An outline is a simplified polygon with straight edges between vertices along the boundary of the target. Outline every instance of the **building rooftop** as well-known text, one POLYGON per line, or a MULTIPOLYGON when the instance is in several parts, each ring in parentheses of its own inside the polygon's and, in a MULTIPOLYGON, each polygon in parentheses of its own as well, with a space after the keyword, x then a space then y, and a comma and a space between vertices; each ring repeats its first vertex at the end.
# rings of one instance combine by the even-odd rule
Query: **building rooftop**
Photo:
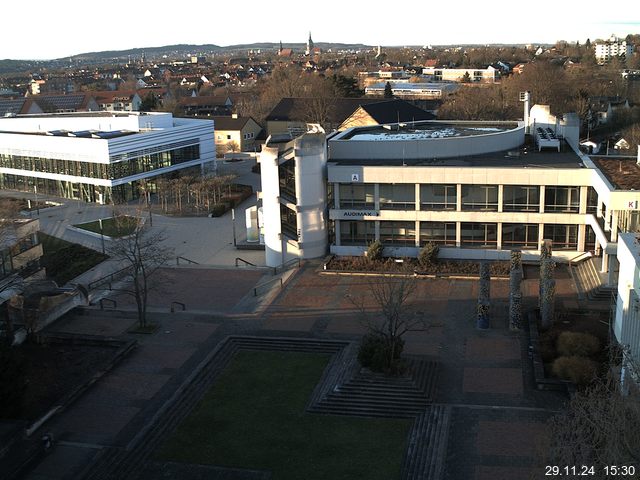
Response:
POLYGON ((548 150, 538 151, 534 144, 527 142, 518 149, 504 150, 491 153, 432 159, 433 158, 403 159, 401 154, 395 158, 381 159, 353 159, 343 158, 335 159, 330 157, 329 162, 342 165, 389 166, 402 166, 449 167, 477 167, 500 168, 555 168, 559 169, 586 168, 578 154, 573 151, 569 145, 563 143, 561 152, 548 150))
POLYGON ((621 190, 640 190, 640 168, 635 158, 590 157, 598 168, 606 177, 615 188, 621 190))
POLYGON ((503 132, 518 127, 517 123, 509 124, 492 124, 485 122, 476 125, 472 124, 445 123, 439 122, 435 123, 427 122, 415 123, 409 122, 399 127, 395 125, 383 125, 376 127, 366 129, 357 129, 340 138, 340 140, 365 141, 408 140, 412 140, 483 135, 490 133, 494 133, 503 132))

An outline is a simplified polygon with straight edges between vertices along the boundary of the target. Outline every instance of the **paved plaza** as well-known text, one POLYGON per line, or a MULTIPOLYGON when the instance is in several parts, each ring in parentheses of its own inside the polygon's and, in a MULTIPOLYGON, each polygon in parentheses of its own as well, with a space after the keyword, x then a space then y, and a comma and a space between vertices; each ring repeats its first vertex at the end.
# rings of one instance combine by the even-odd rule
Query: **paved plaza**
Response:
MULTIPOLYGON (((302 268, 287 273, 282 290, 276 280, 264 294, 254 297, 253 288, 274 278, 268 269, 235 267, 235 257, 241 257, 259 266, 265 264, 263 251, 237 251, 233 245, 233 225, 229 214, 219 218, 181 218, 153 215, 153 229, 162 230, 177 254, 200 264, 166 269, 162 285, 150 295, 150 317, 160 326, 154 334, 135 335, 127 331, 136 324, 133 300, 113 291, 107 297, 116 301, 116 309, 73 312, 49 327, 50 331, 138 340, 137 348, 79 399, 48 422, 42 430, 54 433, 57 445, 27 477, 33 480, 58 480, 96 475, 92 468, 113 451, 127 452, 144 439, 145 432, 152 426, 159 411, 180 397, 175 393, 189 383, 190 375, 223 340, 233 334, 357 341, 366 331, 362 312, 375 313, 379 309, 370 296, 372 277, 353 275, 337 275, 322 271, 320 261, 305 262, 302 268), (174 301, 185 305, 186 311, 169 312, 174 301)), ((481 332, 474 327, 479 281, 447 278, 419 279, 411 301, 427 320, 428 328, 407 334, 404 354, 439 362, 440 372, 433 403, 451 407, 444 480, 528 479, 543 474, 537 462, 546 437, 545 421, 562 406, 565 399, 562 394, 535 390, 525 335, 508 331, 508 280, 494 278, 491 283, 491 330, 481 332)), ((42 210, 40 216, 44 232, 100 250, 100 240, 68 230, 65 226, 110 216, 112 208, 68 202, 65 206, 42 210)), ((578 305, 574 285, 568 276, 557 279, 558 303, 564 306, 578 305)), ((536 278, 523 281, 524 305, 529 308, 535 306, 538 284, 536 278)), ((120 267, 107 261, 82 277, 86 283, 120 267)), ((243 221, 236 232, 239 241, 243 239, 243 221)), ((256 199, 248 199, 239 210, 243 211, 256 199)), ((137 209, 131 205, 123 210, 132 213, 137 209)))

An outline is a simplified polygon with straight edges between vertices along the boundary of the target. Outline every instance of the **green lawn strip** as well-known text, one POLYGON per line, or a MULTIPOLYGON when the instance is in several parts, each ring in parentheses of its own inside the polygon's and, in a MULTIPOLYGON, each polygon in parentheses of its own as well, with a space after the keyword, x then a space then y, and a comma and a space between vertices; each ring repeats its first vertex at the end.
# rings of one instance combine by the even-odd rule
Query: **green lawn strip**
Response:
POLYGON ((39 232, 38 237, 43 247, 43 256, 41 259, 41 265, 45 267, 47 273, 47 277, 54 280, 57 284, 61 286, 81 274, 108 258, 108 256, 78 244, 71 243, 61 239, 39 232))
POLYGON ((412 421, 407 419, 382 419, 306 414, 304 408, 329 359, 328 355, 282 352, 239 352, 193 412, 155 454, 159 460, 215 465, 272 471, 275 480, 378 479, 390 480, 399 477, 409 429, 412 421))
MULTIPOLYGON (((125 216, 123 217, 119 217, 117 222, 113 217, 102 219, 102 233, 107 236, 115 238, 122 237, 133 233, 138 223, 138 218, 129 216, 125 216)), ((75 225, 73 225, 77 228, 83 229, 91 232, 100 234, 101 233, 99 220, 75 225)))

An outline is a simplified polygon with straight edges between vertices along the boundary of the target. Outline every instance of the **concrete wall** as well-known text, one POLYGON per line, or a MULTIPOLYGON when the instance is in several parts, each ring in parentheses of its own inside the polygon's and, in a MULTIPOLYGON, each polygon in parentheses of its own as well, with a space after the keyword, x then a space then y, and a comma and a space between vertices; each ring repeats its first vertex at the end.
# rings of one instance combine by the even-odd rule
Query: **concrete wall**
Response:
POLYGON ((405 159, 429 159, 459 157, 489 153, 519 148, 524 142, 525 126, 522 126, 503 132, 461 137, 437 138, 410 140, 361 141, 345 140, 338 137, 330 141, 330 159, 379 159, 402 158, 398 155, 403 155, 405 159))
POLYGON ((317 258, 325 255, 327 251, 328 240, 327 229, 327 220, 325 216, 327 199, 326 188, 326 165, 327 161, 326 148, 326 139, 324 133, 308 133, 295 140, 295 174, 297 203, 297 224, 299 232, 299 245, 301 258, 317 258))

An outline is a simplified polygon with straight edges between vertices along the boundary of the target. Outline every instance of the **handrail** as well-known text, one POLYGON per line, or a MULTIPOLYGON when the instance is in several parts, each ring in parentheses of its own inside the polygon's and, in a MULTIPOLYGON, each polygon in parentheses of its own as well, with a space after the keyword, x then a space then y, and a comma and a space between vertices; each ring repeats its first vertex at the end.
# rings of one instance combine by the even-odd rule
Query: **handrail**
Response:
POLYGON ((283 286, 283 281, 281 277, 277 278, 275 278, 267 281, 259 285, 255 286, 253 290, 254 296, 258 296, 258 289, 265 286, 275 282, 278 281, 280 282, 280 288, 284 287, 283 286))
POLYGON ((181 259, 185 261, 189 264, 194 264, 198 265, 199 263, 182 256, 177 256, 176 259, 176 265, 180 265, 180 261, 181 259))
POLYGON ((573 264, 577 263, 578 259, 581 259, 581 257, 590 257, 592 256, 591 252, 587 251, 581 253, 575 257, 571 258, 569 261, 569 265, 573 265, 573 264))
POLYGON ((255 264, 243 259, 239 257, 236 257, 235 260, 235 266, 238 267, 239 267, 239 262, 241 262, 249 266, 256 266, 255 264))
POLYGON ((128 266, 104 276, 88 284, 87 288, 88 292, 93 290, 105 283, 109 283, 109 290, 111 290, 111 283, 115 280, 116 276, 120 275, 120 274, 124 273, 132 268, 131 266, 128 266))
POLYGON ((117 303, 115 300, 107 298, 101 298, 99 301, 100 309, 104 311, 104 307, 103 303, 105 302, 109 302, 111 303, 113 308, 116 309, 117 307, 117 303))
POLYGON ((288 269, 290 267, 297 264, 297 268, 300 268, 301 264, 301 262, 300 258, 295 258, 290 260, 289 260, 278 266, 274 267, 273 268, 273 275, 275 275, 280 271, 284 271, 288 269))
POLYGON ((174 302, 171 302, 170 309, 171 313, 174 313, 175 311, 174 305, 178 305, 178 306, 182 307, 182 311, 184 311, 186 310, 186 306, 184 303, 176 301, 172 301, 174 302))

